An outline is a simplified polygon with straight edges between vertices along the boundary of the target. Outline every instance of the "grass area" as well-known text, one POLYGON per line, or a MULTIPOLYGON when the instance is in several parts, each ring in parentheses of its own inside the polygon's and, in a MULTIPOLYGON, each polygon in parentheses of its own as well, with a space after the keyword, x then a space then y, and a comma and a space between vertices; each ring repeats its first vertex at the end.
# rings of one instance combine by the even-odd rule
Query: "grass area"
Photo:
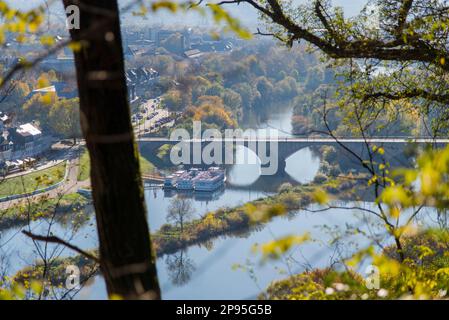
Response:
POLYGON ((18 226, 28 223, 28 218, 35 220, 46 216, 56 211, 59 212, 73 212, 89 203, 89 200, 83 196, 77 193, 65 194, 60 198, 50 198, 43 196, 36 201, 34 201, 29 204, 25 201, 0 212, 0 230, 11 227, 18 226))
MULTIPOLYGON (((87 150, 84 150, 84 151, 81 156, 80 160, 78 177, 78 181, 84 181, 90 178, 90 161, 89 156, 87 150)), ((146 159, 140 155, 140 164, 141 172, 144 174, 149 174, 153 172, 155 168, 155 166, 150 162, 146 159)))
POLYGON ((90 162, 89 155, 87 151, 88 150, 84 150, 80 158, 78 176, 78 181, 84 181, 90 178, 90 162))
POLYGON ((63 162, 59 164, 50 168, 38 171, 25 175, 6 179, 0 182, 0 197, 4 197, 19 194, 28 193, 57 183, 63 180, 65 173, 67 162, 63 162))

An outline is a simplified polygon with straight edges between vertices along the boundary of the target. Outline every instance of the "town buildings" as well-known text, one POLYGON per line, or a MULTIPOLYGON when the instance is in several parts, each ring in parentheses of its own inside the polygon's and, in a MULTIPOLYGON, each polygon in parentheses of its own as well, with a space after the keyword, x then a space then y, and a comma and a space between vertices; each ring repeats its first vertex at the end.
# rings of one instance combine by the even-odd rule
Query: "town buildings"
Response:
POLYGON ((129 99, 131 103, 135 102, 139 97, 141 95, 152 86, 156 82, 159 77, 159 73, 152 68, 141 67, 139 68, 132 68, 127 70, 125 75, 129 94, 129 99))
POLYGON ((36 123, 28 123, 17 125, 16 126, 9 115, 0 112, 0 167, 4 168, 7 165, 16 161, 22 161, 31 157, 37 157, 50 149, 52 142, 51 137, 43 134, 36 123))

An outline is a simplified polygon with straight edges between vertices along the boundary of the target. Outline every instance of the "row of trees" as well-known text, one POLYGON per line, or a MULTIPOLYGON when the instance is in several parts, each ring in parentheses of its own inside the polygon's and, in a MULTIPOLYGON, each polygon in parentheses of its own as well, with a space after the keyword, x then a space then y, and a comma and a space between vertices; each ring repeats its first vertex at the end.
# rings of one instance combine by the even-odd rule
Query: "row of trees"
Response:
POLYGON ((59 81, 58 75, 52 70, 41 73, 40 74, 38 68, 29 74, 22 74, 11 82, 9 90, 5 91, 1 103, 1 111, 13 114, 17 121, 22 122, 37 121, 46 132, 60 136, 64 138, 77 138, 81 137, 81 131, 79 121, 79 101, 77 98, 71 99, 65 99, 58 97, 56 92, 41 94, 41 93, 30 95, 33 90, 50 86, 52 82, 59 81))

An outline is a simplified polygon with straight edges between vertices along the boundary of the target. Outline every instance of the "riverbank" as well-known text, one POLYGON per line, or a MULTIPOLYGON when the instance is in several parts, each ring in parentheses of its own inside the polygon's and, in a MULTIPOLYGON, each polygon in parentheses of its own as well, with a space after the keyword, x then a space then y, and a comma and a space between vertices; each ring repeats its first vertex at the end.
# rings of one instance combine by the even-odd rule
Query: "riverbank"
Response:
POLYGON ((59 214, 81 210, 85 206, 90 202, 87 198, 77 193, 70 193, 57 198, 42 197, 37 200, 31 201, 30 202, 24 201, 0 212, 0 230, 20 226, 26 225, 29 221, 33 221, 50 215, 54 213, 59 214))
POLYGON ((396 247, 392 245, 385 247, 380 254, 371 253, 366 255, 373 259, 378 271, 378 287, 367 287, 365 277, 361 274, 348 268, 344 271, 339 271, 331 268, 321 269, 316 269, 290 276, 282 280, 272 282, 265 291, 260 294, 258 298, 264 300, 336 300, 413 299, 447 299, 447 289, 449 285, 449 260, 446 253, 449 247, 449 233, 447 229, 426 229, 416 234, 404 237, 401 241, 406 260, 400 262, 396 247))

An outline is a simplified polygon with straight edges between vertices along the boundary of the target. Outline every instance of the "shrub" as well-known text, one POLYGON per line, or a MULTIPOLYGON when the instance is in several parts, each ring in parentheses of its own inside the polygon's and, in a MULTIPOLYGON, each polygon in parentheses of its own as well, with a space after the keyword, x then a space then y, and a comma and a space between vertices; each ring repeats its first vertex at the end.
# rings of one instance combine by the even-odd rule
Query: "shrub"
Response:
POLYGON ((288 191, 292 188, 292 184, 291 184, 287 182, 282 184, 281 184, 278 189, 278 193, 283 193, 288 191))
POLYGON ((299 207, 299 196, 293 193, 284 193, 281 199, 282 202, 285 206, 287 210, 298 209, 299 207))
POLYGON ((226 220, 229 226, 232 228, 247 226, 249 222, 249 218, 248 215, 243 212, 239 211, 233 211, 226 216, 226 220))
POLYGON ((321 161, 320 165, 319 172, 323 174, 329 174, 331 166, 330 165, 327 161, 321 161))
POLYGON ((312 203, 312 197, 308 194, 303 194, 300 198, 299 203, 300 207, 304 207, 312 203))
POLYGON ((315 177, 313 181, 314 183, 321 184, 327 181, 327 177, 324 174, 318 173, 315 177))
POLYGON ((159 232, 165 234, 163 233, 168 233, 172 231, 173 227, 169 224, 165 224, 161 226, 159 232))
POLYGON ((332 177, 337 177, 341 172, 340 167, 337 165, 331 165, 333 166, 329 166, 328 174, 332 177))
POLYGON ((332 146, 325 146, 321 148, 321 151, 323 155, 323 160, 324 160, 329 163, 335 163, 338 159, 338 154, 336 148, 332 146))

